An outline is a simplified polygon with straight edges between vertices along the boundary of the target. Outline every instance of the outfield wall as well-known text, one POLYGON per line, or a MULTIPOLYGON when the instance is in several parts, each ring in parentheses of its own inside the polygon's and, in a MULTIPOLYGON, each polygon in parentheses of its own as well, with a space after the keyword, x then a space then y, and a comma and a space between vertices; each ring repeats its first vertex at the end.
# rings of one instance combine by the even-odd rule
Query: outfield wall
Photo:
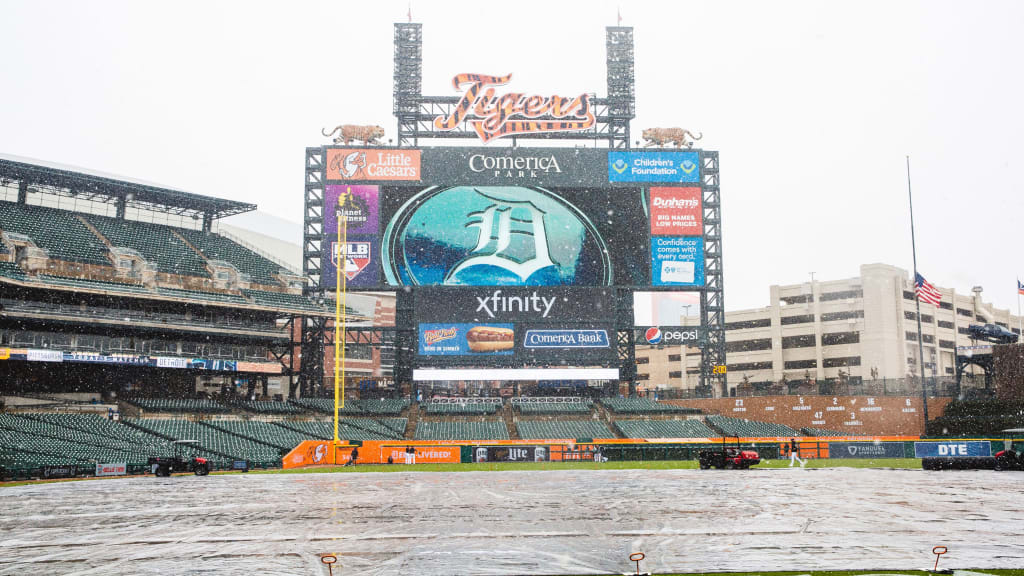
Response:
MULTIPOLYGON (((782 424, 798 430, 807 427, 833 430, 858 435, 869 435, 919 436, 924 434, 921 398, 904 396, 805 396, 787 395, 782 396, 673 400, 664 401, 670 404, 699 409, 706 414, 719 414, 723 416, 782 424)), ((928 414, 931 419, 941 416, 952 398, 929 398, 928 403, 928 414)))

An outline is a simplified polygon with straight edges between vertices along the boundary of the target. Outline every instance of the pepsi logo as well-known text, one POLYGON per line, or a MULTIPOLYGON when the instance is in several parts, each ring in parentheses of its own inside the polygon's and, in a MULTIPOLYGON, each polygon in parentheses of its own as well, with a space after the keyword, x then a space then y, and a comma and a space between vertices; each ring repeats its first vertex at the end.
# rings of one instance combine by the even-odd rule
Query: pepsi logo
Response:
POLYGON ((648 343, 652 344, 656 344, 660 343, 662 339, 662 335, 661 330, 657 327, 650 327, 645 332, 645 337, 648 343))

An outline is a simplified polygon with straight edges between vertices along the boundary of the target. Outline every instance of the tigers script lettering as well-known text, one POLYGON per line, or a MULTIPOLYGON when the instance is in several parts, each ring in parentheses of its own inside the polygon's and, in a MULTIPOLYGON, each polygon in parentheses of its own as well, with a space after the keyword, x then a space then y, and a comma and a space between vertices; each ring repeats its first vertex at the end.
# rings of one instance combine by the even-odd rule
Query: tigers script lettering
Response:
POLYGON ((507 84, 513 75, 493 76, 474 74, 458 74, 453 79, 453 85, 456 90, 466 89, 451 114, 437 116, 434 120, 434 127, 439 130, 450 131, 469 118, 468 122, 484 143, 493 139, 518 134, 584 130, 593 126, 596 122, 589 94, 585 93, 575 97, 528 95, 521 93, 508 93, 498 96, 493 87, 507 84))

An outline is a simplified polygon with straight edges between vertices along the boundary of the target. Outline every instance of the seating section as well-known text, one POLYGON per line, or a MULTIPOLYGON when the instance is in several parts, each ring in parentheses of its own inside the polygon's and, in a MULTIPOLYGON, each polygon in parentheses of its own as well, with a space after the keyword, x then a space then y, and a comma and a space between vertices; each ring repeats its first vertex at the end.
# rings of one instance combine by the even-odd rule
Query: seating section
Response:
POLYGON ((269 306, 277 308, 288 308, 300 310, 320 311, 323 307, 319 307, 309 299, 301 295, 274 292, 255 290, 242 290, 242 293, 255 304, 269 306))
POLYGON ((185 299, 197 299, 224 303, 237 304, 249 304, 243 297, 239 295, 197 291, 165 288, 158 288, 156 293, 166 296, 185 299))
POLYGON ((538 397, 534 398, 525 397, 511 399, 512 406, 522 414, 585 414, 590 412, 593 406, 592 398, 572 397, 538 397))
MULTIPOLYGON (((345 415, 398 415, 410 405, 409 399, 378 399, 360 400, 346 399, 344 407, 339 409, 339 413, 345 415)), ((290 401, 302 408, 326 414, 334 414, 334 398, 302 398, 290 401)))
POLYGON ((699 414, 701 410, 662 403, 646 398, 602 398, 601 403, 614 413, 643 414, 673 413, 680 414, 699 414))
POLYGON ((509 436, 507 428, 503 422, 421 422, 416 426, 415 440, 508 440, 509 436))
MULTIPOLYGON (((165 440, 151 435, 139 434, 124 434, 119 437, 113 437, 100 433, 103 429, 98 424, 105 421, 95 415, 16 415, 0 414, 0 444, 16 453, 17 467, 87 463, 109 463, 124 462, 134 465, 144 465, 150 455, 159 455, 171 452, 171 445, 165 440), (86 427, 95 426, 91 432, 66 425, 77 421, 79 426, 86 427)), ((112 426, 120 426, 111 421, 112 426)))
POLYGON ((700 420, 617 420, 614 424, 625 438, 702 438, 717 437, 719 434, 708 427, 700 420))
POLYGON ((496 402, 484 402, 432 401, 421 405, 427 414, 462 414, 481 415, 494 414, 503 406, 499 398, 496 402))
POLYGON ((580 439, 584 438, 599 439, 615 438, 615 434, 602 422, 596 421, 519 421, 516 425, 519 436, 523 439, 580 439))
POLYGON ((242 409, 260 414, 295 414, 305 412, 302 408, 294 404, 286 402, 270 401, 244 401, 237 404, 242 409))
POLYGON ((264 421, 218 420, 202 421, 203 425, 212 427, 222 431, 276 447, 280 449, 289 451, 299 445, 303 441, 315 438, 295 430, 264 421))
POLYGON ((219 413, 228 412, 229 408, 220 404, 213 400, 205 399, 159 398, 150 398, 136 397, 123 399, 127 402, 145 410, 153 412, 186 413, 219 413))
POLYGON ((860 436, 864 436, 863 434, 824 429, 806 427, 800 429, 804 436, 826 437, 839 437, 860 436))
POLYGON ((202 252, 205 257, 210 260, 223 260, 235 266, 239 271, 249 274, 252 280, 256 283, 273 286, 281 283, 273 276, 281 270, 280 266, 258 254, 228 239, 216 234, 193 230, 181 229, 175 230, 202 252))
MULTIPOLYGON (((339 420, 339 438, 346 440, 403 440, 408 421, 406 418, 348 418, 339 420)), ((308 439, 321 439, 328 440, 333 438, 333 421, 292 421, 274 422, 274 424, 302 434, 308 439)))
POLYGON ((232 460, 247 460, 259 467, 279 466, 283 452, 277 447, 247 438, 243 438, 216 428, 184 419, 145 419, 134 418, 125 420, 129 424, 157 434, 177 440, 198 440, 200 448, 215 453, 232 460))
POLYGON ((791 437, 801 435, 798 431, 784 425, 772 423, 733 418, 716 415, 709 415, 706 419, 707 424, 718 430, 723 434, 731 436, 750 437, 780 437, 784 436, 791 437))
POLYGON ((140 253, 147 261, 155 263, 159 272, 187 276, 210 277, 205 261, 173 232, 177 229, 167 226, 131 220, 123 220, 91 215, 86 218, 115 247, 124 247, 133 249, 140 253))
POLYGON ((28 278, 22 269, 14 262, 0 261, 0 276, 9 278, 20 281, 28 281, 28 278))
POLYGON ((79 220, 74 212, 38 206, 21 205, 7 201, 0 201, 0 230, 23 234, 31 238, 37 246, 46 250, 52 259, 110 266, 110 261, 107 257, 108 250, 101 240, 84 224, 79 220))
POLYGON ((38 274, 37 279, 42 282, 53 285, 64 286, 72 288, 82 288, 106 291, 126 292, 140 294, 151 294, 152 292, 144 286, 133 284, 109 281, 93 280, 74 278, 68 278, 43 274, 38 274))

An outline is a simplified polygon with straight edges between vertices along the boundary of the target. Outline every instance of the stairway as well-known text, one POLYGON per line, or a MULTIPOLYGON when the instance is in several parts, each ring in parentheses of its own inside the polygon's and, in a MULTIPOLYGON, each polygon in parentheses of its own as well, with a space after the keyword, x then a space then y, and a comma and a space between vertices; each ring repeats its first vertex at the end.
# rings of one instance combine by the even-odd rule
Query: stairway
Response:
POLYGON ((408 423, 406 428, 405 439, 412 440, 415 438, 415 432, 420 416, 420 408, 419 403, 412 401, 408 409, 408 423))
POLYGON ((514 411, 511 402, 505 402, 502 407, 501 414, 509 434, 509 438, 512 440, 516 440, 520 439, 517 428, 514 411))

